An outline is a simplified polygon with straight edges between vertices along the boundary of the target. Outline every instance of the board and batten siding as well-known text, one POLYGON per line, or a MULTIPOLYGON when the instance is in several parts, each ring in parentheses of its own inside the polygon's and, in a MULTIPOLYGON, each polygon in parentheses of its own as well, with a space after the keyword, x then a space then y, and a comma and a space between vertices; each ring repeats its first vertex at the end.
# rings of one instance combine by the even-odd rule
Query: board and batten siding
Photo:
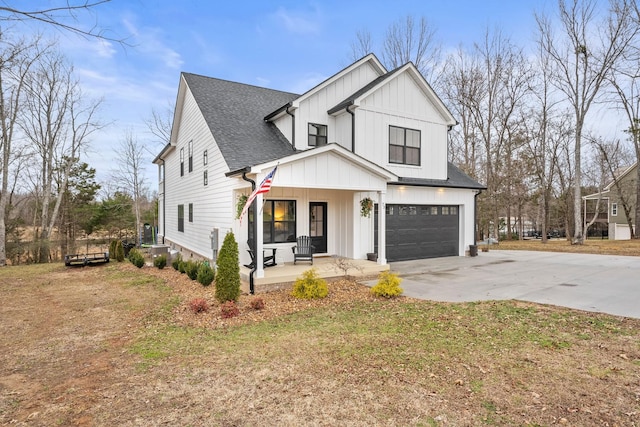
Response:
POLYGON ((360 107, 356 109, 356 154, 384 167, 399 176, 416 178, 437 179, 447 179, 447 126, 444 119, 432 105, 426 96, 408 73, 403 73, 383 86, 363 100, 360 107), (419 130, 421 135, 421 166, 402 165, 389 163, 389 126, 395 126, 419 130))
MULTIPOLYGON (((228 168, 191 92, 187 90, 185 97, 175 148, 165 160, 165 178, 167 182, 165 199, 166 219, 165 239, 180 246, 188 247, 191 252, 205 258, 210 258, 212 254, 210 234, 214 227, 220 228, 219 241, 221 245, 225 233, 232 228, 232 182, 225 177, 228 168), (184 232, 178 231, 178 208, 180 204, 184 204, 184 232), (193 140, 193 171, 188 171, 188 142, 193 140), (180 148, 184 148, 184 176, 180 176, 180 148), (193 203, 193 222, 188 221, 188 204, 193 203), (208 185, 204 185, 204 169, 208 171, 208 185), (208 164, 204 166, 203 155, 207 149, 208 164)), ((189 253, 182 256, 188 257, 189 253)))
POLYGON ((327 111, 343 101, 357 91, 378 77, 379 75, 372 65, 367 62, 349 72, 332 82, 321 88, 300 102, 300 107, 295 111, 296 119, 296 148, 303 149, 309 147, 307 138, 308 132, 308 123, 315 123, 328 125, 328 142, 338 141, 338 136, 336 133, 336 126, 331 121, 327 111))

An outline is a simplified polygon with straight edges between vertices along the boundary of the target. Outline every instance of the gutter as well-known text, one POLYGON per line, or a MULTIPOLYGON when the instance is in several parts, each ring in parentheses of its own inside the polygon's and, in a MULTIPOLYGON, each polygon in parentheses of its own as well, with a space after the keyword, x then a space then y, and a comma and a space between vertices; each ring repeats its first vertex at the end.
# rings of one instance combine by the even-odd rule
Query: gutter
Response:
POLYGON ((295 144, 295 115, 290 112, 289 110, 291 107, 291 103, 289 103, 286 107, 285 112, 292 117, 292 133, 291 140, 292 146, 294 150, 296 149, 295 144))
POLYGON ((481 194, 482 190, 477 190, 476 194, 474 196, 474 240, 473 238, 474 245, 477 245, 477 197, 481 194))
MULTIPOLYGON (((253 209, 253 214, 254 220, 253 227, 253 247, 257 249, 257 205, 255 199, 250 208, 253 209)), ((257 269, 257 254, 254 254, 256 261, 249 274, 249 286, 250 294, 255 294, 254 283, 254 274, 257 269)), ((252 192, 256 190, 256 185, 255 181, 247 177, 246 174, 248 171, 246 167, 242 172, 242 179, 246 181, 251 183, 252 192)))
POLYGON ((351 104, 345 107, 345 111, 351 115, 351 150, 354 154, 355 152, 355 113, 352 111, 350 109, 351 104))

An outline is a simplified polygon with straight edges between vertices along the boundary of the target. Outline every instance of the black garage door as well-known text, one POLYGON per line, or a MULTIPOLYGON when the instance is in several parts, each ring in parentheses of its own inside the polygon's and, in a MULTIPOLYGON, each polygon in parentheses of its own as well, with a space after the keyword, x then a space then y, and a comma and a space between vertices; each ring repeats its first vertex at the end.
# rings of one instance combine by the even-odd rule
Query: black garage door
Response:
MULTIPOLYGON (((459 252, 459 210, 457 206, 430 205, 407 205, 387 204, 386 209, 386 256, 388 261, 396 261, 449 256, 457 256, 459 252)), ((376 205, 375 216, 375 241, 377 246, 377 209, 376 205)))

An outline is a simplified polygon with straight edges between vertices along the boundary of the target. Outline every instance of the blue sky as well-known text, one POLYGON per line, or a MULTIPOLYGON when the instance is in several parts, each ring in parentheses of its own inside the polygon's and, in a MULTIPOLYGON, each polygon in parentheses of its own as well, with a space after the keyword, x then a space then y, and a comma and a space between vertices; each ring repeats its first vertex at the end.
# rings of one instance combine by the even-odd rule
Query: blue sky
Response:
MULTIPOLYGON (((110 37, 127 39, 128 46, 92 39, 86 39, 47 27, 42 30, 60 40, 61 47, 73 62, 85 91, 92 96, 105 98, 101 114, 103 122, 112 123, 92 139, 92 150, 84 160, 97 169, 99 180, 106 180, 113 165, 113 150, 123 138, 128 128, 150 147, 149 163, 158 152, 162 146, 153 140, 144 123, 153 108, 164 110, 175 102, 180 72, 184 71, 287 91, 302 93, 351 63, 351 44, 358 30, 369 30, 377 53, 386 29, 393 22, 410 14, 416 17, 425 16, 437 31, 437 37, 445 49, 454 49, 461 45, 470 47, 482 38, 487 28, 499 28, 520 45, 530 43, 535 25, 533 12, 555 7, 554 1, 476 0, 438 1, 431 0, 361 1, 278 1, 114 0, 96 8, 92 14, 80 14, 78 25, 87 28, 97 23, 110 37)), ((151 189, 157 189, 155 165, 148 163, 147 172, 151 189)), ((37 26, 31 22, 15 29, 31 31, 37 26)), ((38 0, 29 4, 58 4, 62 2, 38 0)))

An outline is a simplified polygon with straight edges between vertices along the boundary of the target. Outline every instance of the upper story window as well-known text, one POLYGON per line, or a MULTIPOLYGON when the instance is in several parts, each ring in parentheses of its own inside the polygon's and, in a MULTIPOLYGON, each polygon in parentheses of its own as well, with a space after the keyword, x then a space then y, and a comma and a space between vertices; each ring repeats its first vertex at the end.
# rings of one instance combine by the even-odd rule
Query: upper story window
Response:
POLYGON ((612 203, 611 208, 611 215, 613 216, 617 216, 618 214, 618 208, 617 203, 612 203))
POLYGON ((327 125, 308 123, 308 145, 317 147, 327 145, 327 125))
POLYGON ((204 150, 203 155, 203 165, 205 165, 205 167, 208 163, 208 150, 204 150))
POLYGON ((193 221, 193 203, 189 203, 188 208, 188 220, 191 224, 193 221))
POLYGON ((389 162, 399 164, 413 165, 420 166, 421 136, 420 131, 411 129, 393 126, 389 126, 389 162))
POLYGON ((180 176, 184 176, 184 148, 181 148, 180 151, 180 176))
POLYGON ((189 172, 192 172, 193 170, 193 142, 191 139, 188 144, 188 162, 189 172))
POLYGON ((207 186, 208 184, 208 171, 206 170, 204 170, 203 174, 203 178, 204 186, 207 186))

